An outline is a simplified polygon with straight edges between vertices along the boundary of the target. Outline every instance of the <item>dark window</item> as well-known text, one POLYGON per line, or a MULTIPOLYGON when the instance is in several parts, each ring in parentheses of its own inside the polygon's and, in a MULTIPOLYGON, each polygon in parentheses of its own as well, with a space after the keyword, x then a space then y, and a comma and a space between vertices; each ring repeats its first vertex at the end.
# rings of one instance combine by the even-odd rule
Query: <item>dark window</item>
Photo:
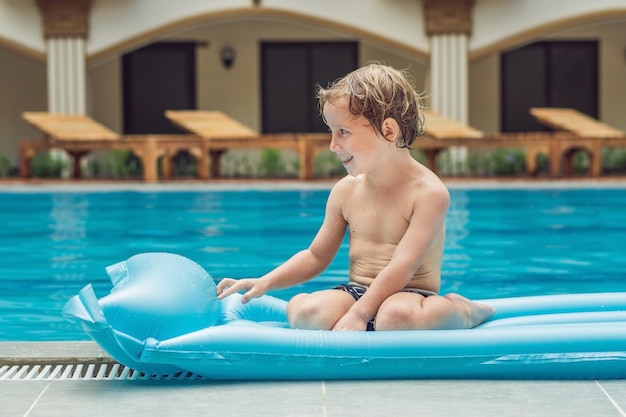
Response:
POLYGON ((261 42, 262 128, 263 133, 310 132, 324 132, 328 129, 320 118, 315 92, 316 85, 327 86, 331 82, 357 68, 358 62, 358 44, 354 42, 326 42, 318 43, 286 42, 261 42))
POLYGON ((532 107, 562 107, 573 108, 593 117, 598 117, 598 45, 596 41, 585 41, 581 42, 537 42, 501 55, 501 90, 502 132, 542 131, 546 129, 531 116, 528 110, 532 107))
POLYGON ((180 42, 172 43, 156 43, 134 51, 123 56, 122 62, 123 68, 123 96, 124 132, 128 134, 158 134, 178 133, 182 131, 175 126, 163 115, 166 110, 196 109, 196 43, 180 42))

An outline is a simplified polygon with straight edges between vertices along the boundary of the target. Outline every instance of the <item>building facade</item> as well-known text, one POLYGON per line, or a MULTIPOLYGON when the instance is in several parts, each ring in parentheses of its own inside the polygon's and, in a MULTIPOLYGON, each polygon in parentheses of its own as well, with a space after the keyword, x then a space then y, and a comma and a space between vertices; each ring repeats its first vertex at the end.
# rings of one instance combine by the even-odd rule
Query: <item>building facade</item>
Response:
POLYGON ((162 114, 162 108, 220 110, 259 132, 315 131, 323 128, 316 119, 313 96, 315 83, 323 84, 368 61, 380 61, 409 71, 429 108, 488 133, 540 129, 526 112, 528 106, 576 107, 619 129, 626 130, 626 1, 543 0, 314 0, 177 0, 0 0, 0 154, 16 159, 19 139, 42 136, 20 118, 23 111, 48 111, 86 114, 119 133, 167 133, 172 127, 162 114))

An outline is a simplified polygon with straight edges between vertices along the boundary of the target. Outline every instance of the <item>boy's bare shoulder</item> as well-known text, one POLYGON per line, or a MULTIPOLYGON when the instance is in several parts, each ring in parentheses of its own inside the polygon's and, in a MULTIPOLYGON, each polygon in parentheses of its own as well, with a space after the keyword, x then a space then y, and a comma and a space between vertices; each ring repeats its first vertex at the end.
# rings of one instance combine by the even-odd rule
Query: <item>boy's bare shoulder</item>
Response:
POLYGON ((354 188, 354 177, 349 176, 345 176, 335 183, 332 188, 329 195, 327 202, 327 208, 336 207, 334 208, 339 209, 344 206, 344 202, 350 198, 351 192, 354 188))
POLYGON ((331 194, 335 193, 339 193, 344 194, 354 189, 354 188, 358 182, 358 178, 348 175, 342 178, 332 187, 331 194))
POLYGON ((416 193, 419 197, 420 200, 438 201, 447 205, 450 200, 450 195, 448 189, 440 178, 429 170, 425 175, 421 176, 416 182, 416 193))
POLYGON ((429 192, 437 196, 444 198, 449 198, 449 190, 445 185, 439 178, 435 176, 436 179, 427 182, 427 188, 429 192))

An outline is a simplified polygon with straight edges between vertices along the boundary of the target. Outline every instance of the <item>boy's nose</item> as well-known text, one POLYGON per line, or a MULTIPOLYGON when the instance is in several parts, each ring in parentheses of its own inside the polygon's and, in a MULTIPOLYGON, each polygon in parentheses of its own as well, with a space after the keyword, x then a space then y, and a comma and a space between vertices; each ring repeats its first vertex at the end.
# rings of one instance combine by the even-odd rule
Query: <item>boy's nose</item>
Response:
POLYGON ((335 152, 339 149, 339 147, 336 140, 335 139, 334 134, 331 134, 331 138, 329 146, 330 151, 335 152))

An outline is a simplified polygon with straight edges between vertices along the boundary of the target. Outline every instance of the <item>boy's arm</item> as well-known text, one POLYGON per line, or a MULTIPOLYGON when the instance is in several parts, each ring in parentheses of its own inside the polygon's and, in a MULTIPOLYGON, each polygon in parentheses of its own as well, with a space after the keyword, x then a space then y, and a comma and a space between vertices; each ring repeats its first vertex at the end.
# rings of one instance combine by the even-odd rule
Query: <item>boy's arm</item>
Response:
POLYGON ((365 330, 368 321, 374 317, 380 306, 389 296, 400 291, 405 287, 424 260, 437 236, 444 224, 449 202, 449 194, 445 187, 431 190, 427 198, 422 198, 415 206, 407 230, 395 250, 389 263, 380 272, 369 287, 365 294, 359 299, 335 326, 333 330, 365 330))
POLYGON ((236 292, 246 291, 241 299, 244 303, 253 298, 261 296, 270 290, 290 287, 309 280, 316 276, 325 270, 334 258, 343 240, 347 224, 341 213, 340 204, 341 192, 336 191, 337 185, 331 191, 327 203, 324 221, 309 247, 295 254, 285 262, 260 278, 243 279, 237 280, 229 278, 225 278, 218 284, 217 289, 218 298, 222 299, 236 292))

